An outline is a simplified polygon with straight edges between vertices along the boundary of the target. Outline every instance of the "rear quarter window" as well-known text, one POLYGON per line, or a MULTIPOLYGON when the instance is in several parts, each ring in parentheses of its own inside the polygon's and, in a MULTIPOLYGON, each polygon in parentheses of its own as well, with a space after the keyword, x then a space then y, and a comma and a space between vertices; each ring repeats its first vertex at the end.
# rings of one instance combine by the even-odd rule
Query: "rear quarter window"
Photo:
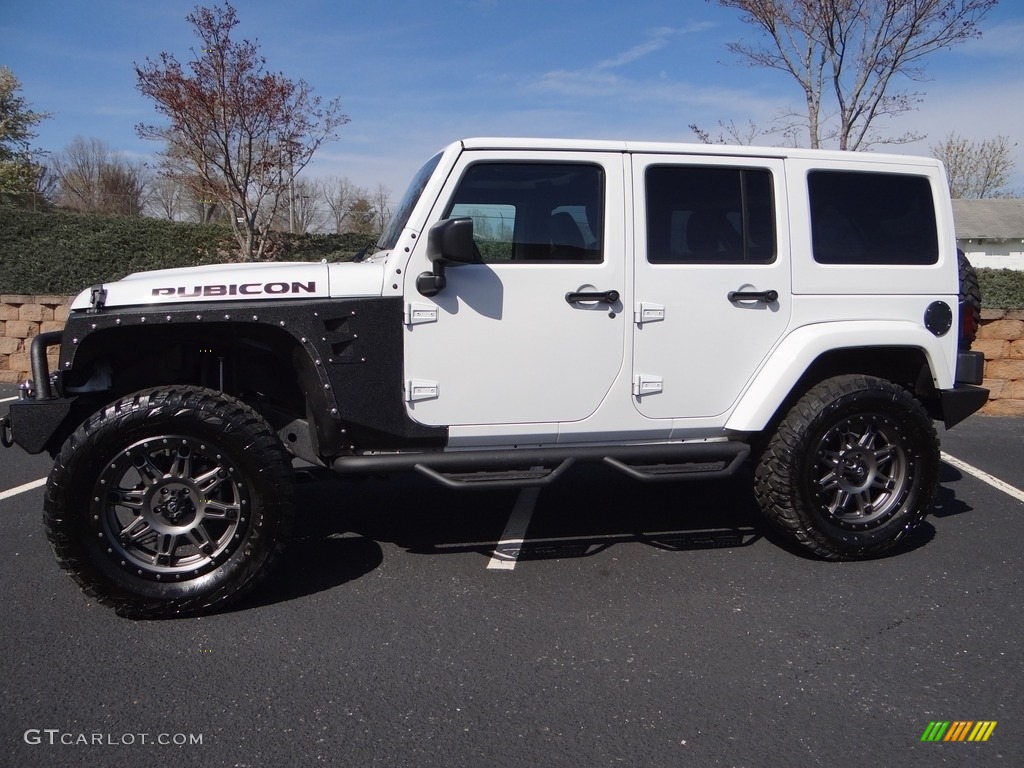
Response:
POLYGON ((931 184, 927 177, 904 174, 852 171, 815 170, 808 173, 808 189, 811 211, 812 244, 814 260, 821 264, 910 265, 929 265, 938 262, 938 235, 931 184))

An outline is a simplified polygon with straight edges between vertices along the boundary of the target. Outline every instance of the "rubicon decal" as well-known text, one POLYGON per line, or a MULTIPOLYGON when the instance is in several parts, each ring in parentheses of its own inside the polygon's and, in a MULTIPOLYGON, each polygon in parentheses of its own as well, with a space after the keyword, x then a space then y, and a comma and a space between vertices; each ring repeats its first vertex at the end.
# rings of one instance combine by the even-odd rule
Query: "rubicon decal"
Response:
POLYGON ((297 281, 287 282, 281 281, 277 282, 261 283, 257 282, 237 284, 221 284, 152 288, 152 295, 162 297, 172 296, 189 298, 203 296, 221 297, 226 296, 251 295, 316 294, 316 281, 301 282, 297 281))
POLYGON ((998 721, 931 721, 921 736, 921 742, 961 742, 966 741, 975 742, 988 741, 998 721))

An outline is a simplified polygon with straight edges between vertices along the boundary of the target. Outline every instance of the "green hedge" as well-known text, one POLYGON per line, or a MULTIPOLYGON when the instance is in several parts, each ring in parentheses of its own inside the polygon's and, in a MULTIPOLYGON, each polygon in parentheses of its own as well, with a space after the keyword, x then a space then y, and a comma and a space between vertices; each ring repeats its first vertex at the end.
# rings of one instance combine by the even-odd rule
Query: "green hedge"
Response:
POLYGON ((1024 309, 1024 271, 1004 269, 980 268, 977 270, 981 291, 983 308, 1002 309, 1024 309))
MULTIPOLYGON (((95 283, 115 280, 136 271, 237 261, 237 248, 230 230, 222 226, 186 224, 140 217, 87 215, 25 211, 5 207, 0 209, 0 293, 72 295, 95 283)), ((347 234, 293 236, 282 233, 273 240, 272 260, 347 260, 362 247, 376 241, 376 236, 347 234)))
MULTIPOLYGON (((140 217, 108 216, 35 212, 4 207, 0 209, 0 293, 71 295, 91 285, 120 278, 136 271, 236 261, 237 248, 230 232, 226 227, 177 223, 140 217)), ((373 244, 378 236, 349 233, 342 235, 278 235, 273 242, 272 259, 277 261, 300 260, 346 260, 363 247, 373 244)), ((977 270, 985 308, 1024 309, 1024 271, 982 268, 977 270)))

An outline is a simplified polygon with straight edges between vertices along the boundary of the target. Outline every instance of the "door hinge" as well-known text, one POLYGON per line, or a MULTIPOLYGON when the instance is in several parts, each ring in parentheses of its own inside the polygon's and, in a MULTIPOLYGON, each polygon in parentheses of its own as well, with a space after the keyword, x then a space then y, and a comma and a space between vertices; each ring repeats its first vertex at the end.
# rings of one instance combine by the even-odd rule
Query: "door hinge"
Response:
POLYGON ((635 305, 634 316, 634 323, 639 324, 660 321, 665 319, 665 309, 664 305, 648 302, 639 302, 635 305))
POLYGON ((663 377, 643 374, 634 375, 632 392, 634 396, 640 397, 646 395, 661 393, 663 390, 663 377))
POLYGON ((438 322, 438 313, 436 305, 420 303, 407 303, 405 307, 405 325, 411 325, 438 322))
POLYGON ((437 381, 419 380, 408 380, 405 385, 404 397, 407 402, 415 402, 430 399, 435 399, 439 397, 439 385, 437 381))

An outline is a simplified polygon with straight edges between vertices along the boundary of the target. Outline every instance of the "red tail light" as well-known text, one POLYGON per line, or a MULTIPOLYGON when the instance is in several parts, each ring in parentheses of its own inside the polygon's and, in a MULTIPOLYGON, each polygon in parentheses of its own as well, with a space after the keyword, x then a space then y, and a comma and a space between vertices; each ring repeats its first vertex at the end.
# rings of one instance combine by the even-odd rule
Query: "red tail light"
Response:
POLYGON ((978 330, 976 321, 974 308, 966 303, 961 302, 959 307, 960 315, 960 337, 970 339, 974 338, 978 330))

